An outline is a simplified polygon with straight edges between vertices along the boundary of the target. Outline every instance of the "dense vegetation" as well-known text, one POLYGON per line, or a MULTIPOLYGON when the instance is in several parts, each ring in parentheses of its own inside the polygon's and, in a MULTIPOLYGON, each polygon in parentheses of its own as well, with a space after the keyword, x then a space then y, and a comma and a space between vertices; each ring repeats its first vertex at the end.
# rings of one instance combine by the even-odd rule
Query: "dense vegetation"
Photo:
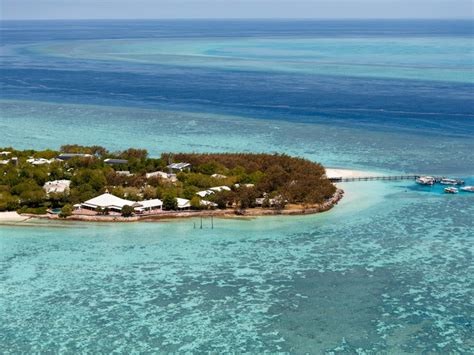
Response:
POLYGON ((257 198, 263 198, 263 207, 283 208, 287 203, 309 205, 320 203, 334 194, 335 188, 324 176, 325 171, 321 165, 304 159, 282 155, 256 154, 163 154, 161 158, 150 158, 146 150, 138 149, 130 149, 120 152, 111 152, 100 146, 86 147, 75 145, 68 145, 60 148, 61 152, 91 154, 91 157, 75 157, 66 161, 54 161, 49 164, 33 165, 26 161, 31 157, 50 159, 57 157, 60 152, 50 150, 42 151, 25 150, 21 151, 10 148, 0 149, 12 153, 0 159, 18 157, 18 164, 9 163, 0 166, 0 211, 9 210, 18 210, 22 212, 44 213, 47 208, 63 208, 64 215, 68 215, 73 204, 83 202, 102 193, 107 190, 117 196, 131 200, 159 198, 163 200, 165 209, 176 209, 176 196, 189 199, 193 208, 204 208, 196 192, 217 186, 230 186, 232 191, 222 191, 208 196, 204 199, 217 203, 219 208, 246 208, 255 207, 257 198), (146 179, 145 173, 157 171, 168 171, 167 166, 171 158, 175 162, 187 162, 192 164, 191 171, 177 173, 177 182, 157 177, 146 179), (72 180, 68 193, 46 193, 43 188, 44 182, 63 179, 72 180), (129 160, 127 164, 109 166, 103 162, 107 158, 117 158, 129 160), (129 171, 130 175, 118 172, 129 171))

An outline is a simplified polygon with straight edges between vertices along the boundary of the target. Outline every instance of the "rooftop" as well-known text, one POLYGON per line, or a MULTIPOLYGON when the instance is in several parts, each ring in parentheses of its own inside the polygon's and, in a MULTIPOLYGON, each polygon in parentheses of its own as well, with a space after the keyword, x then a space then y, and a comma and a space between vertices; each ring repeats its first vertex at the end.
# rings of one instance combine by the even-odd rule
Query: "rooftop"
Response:
POLYGON ((90 154, 74 153, 62 153, 57 156, 57 159, 63 160, 67 160, 71 159, 75 157, 92 157, 94 156, 90 154))
POLYGON ((176 170, 180 170, 191 167, 191 164, 189 163, 184 162, 181 162, 177 163, 173 163, 167 166, 169 168, 176 170))
POLYGON ((110 159, 106 159, 103 161, 107 164, 127 164, 128 162, 129 161, 124 159, 120 159, 108 158, 110 159))

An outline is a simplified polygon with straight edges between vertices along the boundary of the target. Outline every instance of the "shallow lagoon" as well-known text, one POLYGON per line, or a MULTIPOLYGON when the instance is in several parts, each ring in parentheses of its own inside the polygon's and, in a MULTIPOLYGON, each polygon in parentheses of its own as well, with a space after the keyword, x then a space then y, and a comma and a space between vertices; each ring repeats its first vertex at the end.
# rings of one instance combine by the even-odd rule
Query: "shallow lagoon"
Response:
MULTIPOLYGON (((242 351, 255 352, 272 351, 311 352, 466 353, 474 351, 472 337, 473 295, 473 195, 465 193, 454 196, 417 186, 413 182, 391 183, 367 182, 344 185, 347 195, 333 211, 319 215, 281 218, 217 219, 213 230, 206 219, 202 230, 193 228, 193 220, 158 223, 111 224, 70 224, 36 221, 0 226, 0 343, 5 352, 53 352, 242 351)), ((0 116, 0 146, 11 145, 20 148, 55 148, 64 143, 101 144, 113 149, 144 147, 156 156, 164 150, 187 151, 273 151, 302 156, 333 166, 381 171, 453 175, 474 185, 472 99, 471 26, 465 23, 327 22, 226 23, 184 22, 94 22, 3 23, 0 116), (337 62, 325 68, 332 72, 322 76, 314 67, 298 72, 288 61, 317 60, 307 39, 319 38, 319 42, 358 43, 362 52, 351 58, 343 48, 329 48, 329 57, 343 55, 344 62, 361 61, 368 42, 395 42, 399 56, 369 61, 341 72, 337 62), (87 50, 105 37, 127 43, 127 56, 137 57, 136 49, 153 49, 150 38, 176 43, 178 37, 184 40, 182 66, 159 61, 139 63, 87 50), (198 38, 201 45, 213 35, 225 45, 213 50, 204 46, 205 56, 196 61, 188 38, 198 38), (265 63, 279 58, 284 62, 279 70, 265 71, 265 63), (413 57, 405 49, 422 47, 426 40, 425 55, 413 57), (208 58, 222 54, 228 57, 225 66, 208 58), (243 54, 253 59, 242 67, 235 64, 243 54), (297 37, 299 52, 288 52, 288 45, 297 37), (228 37, 237 37, 241 47, 230 49, 228 37), (453 49, 446 57, 437 55, 436 47, 453 49), (266 52, 260 52, 255 44, 263 36, 266 52), (376 62, 388 64, 389 70, 381 72, 376 62)))
POLYGON ((97 351, 114 349, 123 352, 159 349, 163 351, 207 350, 284 351, 303 352, 372 350, 377 352, 466 351, 472 347, 472 278, 472 205, 462 198, 411 191, 407 184, 379 183, 356 183, 346 186, 348 198, 332 211, 321 215, 282 218, 272 217, 249 220, 215 219, 215 229, 210 229, 210 220, 204 220, 204 230, 194 229, 191 219, 170 223, 98 224, 29 226, 2 227, 0 231, 3 289, 2 344, 12 351, 84 350, 97 351))

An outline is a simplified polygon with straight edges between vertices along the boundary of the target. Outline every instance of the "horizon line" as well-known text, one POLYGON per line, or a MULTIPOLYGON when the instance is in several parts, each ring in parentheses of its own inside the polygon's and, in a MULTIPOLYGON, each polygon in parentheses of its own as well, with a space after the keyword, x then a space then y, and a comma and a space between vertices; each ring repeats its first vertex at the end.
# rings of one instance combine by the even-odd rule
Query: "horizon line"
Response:
POLYGON ((442 21, 451 21, 455 20, 472 21, 474 26, 474 17, 422 17, 418 18, 414 17, 406 18, 401 17, 397 18, 387 17, 327 17, 323 18, 311 17, 250 17, 211 17, 207 18, 203 17, 176 17, 174 18, 20 18, 4 19, 0 18, 0 22, 7 21, 137 21, 141 20, 156 21, 184 21, 188 20, 207 21, 214 20, 218 21, 235 20, 248 20, 253 21, 258 20, 262 21, 263 20, 292 20, 296 21, 299 20, 336 21, 345 21, 349 20, 364 21, 372 20, 385 21, 398 21, 402 20, 407 21, 433 20, 442 21))

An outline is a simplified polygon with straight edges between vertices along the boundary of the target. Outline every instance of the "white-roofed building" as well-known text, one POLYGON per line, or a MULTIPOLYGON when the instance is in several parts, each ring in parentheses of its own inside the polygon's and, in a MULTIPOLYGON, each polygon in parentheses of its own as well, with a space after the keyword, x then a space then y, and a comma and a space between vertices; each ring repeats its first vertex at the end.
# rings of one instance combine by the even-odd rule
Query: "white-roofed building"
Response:
POLYGON ((178 163, 173 163, 167 166, 167 168, 174 172, 181 172, 185 170, 189 172, 191 168, 191 164, 189 163, 184 162, 180 162, 178 163))
POLYGON ((205 197, 209 195, 214 194, 215 192, 211 190, 202 190, 204 191, 200 191, 195 194, 201 197, 205 197))
POLYGON ((136 202, 133 206, 137 212, 143 212, 157 210, 161 210, 163 205, 163 202, 159 199, 150 199, 152 200, 147 200, 136 202))
POLYGON ((130 171, 115 171, 115 174, 122 176, 127 177, 133 176, 132 172, 131 174, 130 171))
POLYGON ((227 178, 227 176, 220 174, 212 174, 211 177, 214 178, 219 179, 223 179, 227 178))
POLYGON ((180 209, 189 209, 191 207, 190 200, 181 198, 176 198, 177 204, 177 208, 180 209))
POLYGON ((29 158, 31 159, 27 159, 27 162, 33 165, 39 165, 50 164, 56 160, 54 159, 50 159, 50 160, 43 158, 29 158))
POLYGON ((8 160, 0 160, 0 165, 7 165, 10 161, 10 159, 6 159, 8 160))
POLYGON ((105 209, 105 208, 116 211, 121 212, 122 208, 126 205, 132 206, 137 202, 123 199, 113 195, 109 193, 105 193, 101 195, 93 198, 81 204, 81 208, 96 210, 98 208, 105 209))
POLYGON ((205 206, 207 207, 214 208, 218 206, 216 203, 209 201, 205 200, 201 200, 200 203, 201 206, 205 206))
POLYGON ((70 180, 56 180, 52 181, 49 181, 44 184, 43 188, 47 194, 54 193, 67 193, 69 190, 71 182, 70 180))
POLYGON ((146 176, 147 179, 154 178, 159 178, 172 181, 173 182, 177 181, 177 179, 176 174, 171 174, 164 172, 160 171, 156 171, 156 172, 147 173, 146 176))
POLYGON ((65 160, 69 160, 73 158, 90 158, 94 157, 94 156, 90 154, 76 153, 62 153, 57 156, 57 159, 65 161, 65 160))
POLYGON ((212 187, 209 189, 216 192, 227 191, 232 191, 230 190, 232 189, 227 186, 219 186, 217 187, 212 187))
POLYGON ((1 153, 0 151, 0 156, 6 156, 11 154, 11 152, 7 151, 2 151, 1 153))
POLYGON ((243 187, 250 188, 252 188, 256 186, 253 184, 247 183, 249 184, 239 184, 237 183, 233 185, 237 188, 243 187))

